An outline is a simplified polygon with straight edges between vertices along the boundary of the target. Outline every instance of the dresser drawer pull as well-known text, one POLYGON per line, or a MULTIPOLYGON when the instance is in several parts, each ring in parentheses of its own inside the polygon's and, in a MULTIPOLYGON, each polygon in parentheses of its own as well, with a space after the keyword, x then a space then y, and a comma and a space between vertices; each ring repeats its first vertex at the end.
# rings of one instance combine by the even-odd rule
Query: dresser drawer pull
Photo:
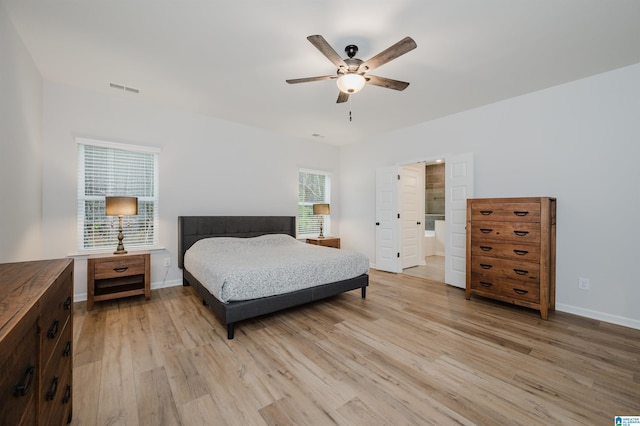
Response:
POLYGON ((479 247, 482 251, 486 251, 487 252, 492 250, 492 247, 488 246, 481 246, 479 247))
POLYGON ((52 323, 47 332, 47 337, 50 339, 54 339, 57 335, 59 328, 59 322, 56 318, 52 323))
POLYGON ((120 273, 124 272, 128 270, 128 267, 119 267, 117 268, 113 268, 114 271, 120 273))
POLYGON ((72 298, 70 295, 65 301, 63 305, 64 310, 70 310, 72 302, 72 298))
POLYGON ((488 264, 480 264, 480 267, 484 269, 491 269, 492 267, 492 265, 488 264))
POLYGON ((68 404, 71 398, 71 386, 69 385, 67 385, 65 389, 65 392, 62 400, 63 404, 68 404))
POLYGON ((526 236, 529 232, 530 231, 525 231, 515 230, 513 231, 515 235, 520 236, 526 236))
POLYGON ((480 232, 487 234, 493 231, 493 229, 487 228, 480 228, 480 232))
POLYGON ((524 250, 521 250, 515 249, 513 250, 515 254, 520 255, 524 255, 528 254, 528 251, 524 250))
POLYGON ((50 401, 54 399, 57 392, 58 382, 59 384, 59 378, 55 375, 51 382, 49 389, 46 394, 46 400, 50 401))
POLYGON ((65 347, 63 351, 63 356, 65 357, 69 357, 71 354, 71 341, 67 341, 65 345, 65 347))
POLYGON ((492 286, 494 284, 487 282, 483 282, 481 281, 479 282, 481 286, 486 287, 487 287, 487 288, 492 286))
POLYGON ((527 215, 530 213, 527 211, 513 211, 514 215, 522 217, 527 215))
POLYGON ((520 289, 514 288, 513 287, 513 291, 518 294, 523 295, 529 293, 527 292, 529 291, 520 289))
POLYGON ((481 215, 485 215, 486 216, 491 214, 494 212, 491 210, 481 210, 480 213, 481 215))
POLYGON ((513 271, 517 274, 520 275, 524 275, 528 274, 528 272, 527 270, 515 269, 514 267, 513 271))
POLYGON ((30 390, 34 378, 35 372, 35 368, 33 365, 29 365, 25 370, 21 378, 19 383, 15 385, 14 390, 14 396, 18 397, 19 396, 25 396, 30 390))

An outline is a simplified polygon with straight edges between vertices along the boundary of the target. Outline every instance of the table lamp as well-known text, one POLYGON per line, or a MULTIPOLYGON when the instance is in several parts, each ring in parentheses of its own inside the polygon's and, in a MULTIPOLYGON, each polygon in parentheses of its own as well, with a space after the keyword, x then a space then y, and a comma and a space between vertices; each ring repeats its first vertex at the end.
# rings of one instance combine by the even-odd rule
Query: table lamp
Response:
POLYGON ((124 249, 123 240, 123 216, 136 215, 138 214, 138 208, 137 197, 115 196, 107 196, 105 199, 105 212, 107 216, 117 216, 119 221, 118 240, 118 245, 114 254, 125 254, 128 252, 124 249))
POLYGON ((313 214, 316 215, 322 215, 321 221, 320 224, 320 233, 318 237, 319 238, 324 238, 323 232, 324 216, 325 215, 329 215, 330 213, 330 205, 328 204, 313 204, 313 214))

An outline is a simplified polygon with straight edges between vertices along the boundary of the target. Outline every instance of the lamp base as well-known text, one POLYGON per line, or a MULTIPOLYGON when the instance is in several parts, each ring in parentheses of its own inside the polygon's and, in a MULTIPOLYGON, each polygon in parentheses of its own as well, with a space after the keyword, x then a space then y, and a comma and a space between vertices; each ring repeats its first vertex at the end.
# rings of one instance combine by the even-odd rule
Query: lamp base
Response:
POLYGON ((120 225, 118 235, 118 245, 116 250, 112 253, 118 255, 121 254, 125 254, 128 252, 124 249, 123 240, 123 239, 122 218, 120 218, 120 225))

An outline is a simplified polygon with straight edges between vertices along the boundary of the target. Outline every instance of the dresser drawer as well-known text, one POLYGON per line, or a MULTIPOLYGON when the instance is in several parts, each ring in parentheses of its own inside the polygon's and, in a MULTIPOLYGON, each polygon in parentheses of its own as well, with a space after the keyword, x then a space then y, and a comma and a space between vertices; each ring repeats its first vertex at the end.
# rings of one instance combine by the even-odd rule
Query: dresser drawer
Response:
POLYGON ((63 416, 70 406, 72 393, 71 384, 71 356, 60 356, 53 360, 48 369, 43 372, 40 396, 40 413, 41 419, 61 419, 66 422, 68 415, 63 416))
POLYGON ((533 303, 540 303, 540 287, 538 283, 529 282, 482 274, 472 272, 470 286, 474 293, 490 297, 495 297, 507 302, 522 301, 533 303))
POLYGON ((526 261, 539 262, 540 258, 540 244, 530 244, 476 239, 472 239, 471 244, 471 252, 473 256, 486 256, 526 261))
POLYGON ((541 218, 541 212, 540 203, 506 203, 484 202, 473 202, 471 206, 471 220, 478 221, 502 221, 525 222, 530 222, 539 223, 541 218))
POLYGON ((482 222, 475 222, 470 225, 471 241, 488 240, 511 241, 521 243, 539 243, 541 233, 539 224, 534 223, 512 222, 494 222, 484 221, 482 222))
POLYGON ((52 286, 50 292, 44 297, 43 306, 48 307, 42 311, 40 319, 41 335, 41 348, 43 368, 46 368, 54 348, 60 339, 61 335, 68 326, 73 306, 73 283, 71 275, 63 274, 55 282, 52 286))
POLYGON ((97 259, 90 259, 90 261, 95 261, 95 268, 94 279, 96 280, 114 278, 145 274, 145 260, 144 256, 128 256, 120 259, 115 258, 97 259))
POLYGON ((37 348, 38 342, 37 325, 34 317, 30 324, 21 324, 8 335, 5 340, 11 343, 9 347, 3 348, 0 357, 0 425, 36 425, 36 396, 38 392, 38 369, 37 348))
POLYGON ((516 261, 485 256, 474 256, 471 262, 471 272, 489 277, 502 278, 509 278, 534 283, 539 283, 540 264, 534 262, 516 261))

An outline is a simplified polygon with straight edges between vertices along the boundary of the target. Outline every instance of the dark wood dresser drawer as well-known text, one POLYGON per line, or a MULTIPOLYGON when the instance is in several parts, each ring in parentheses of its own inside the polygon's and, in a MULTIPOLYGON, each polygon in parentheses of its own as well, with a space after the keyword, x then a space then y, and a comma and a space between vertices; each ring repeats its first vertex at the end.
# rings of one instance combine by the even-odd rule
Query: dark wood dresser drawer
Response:
POLYGON ((540 244, 517 243, 497 241, 477 239, 471 239, 471 250, 472 256, 491 256, 500 258, 538 262, 540 258, 540 244))
POLYGON ((72 342, 71 327, 65 327, 56 346, 53 350, 49 363, 43 371, 40 396, 41 410, 41 416, 44 418, 62 418, 62 414, 70 404, 71 390, 71 370, 72 342))
POLYGON ((40 325, 42 332, 40 337, 41 341, 41 350, 43 354, 43 369, 47 366, 53 353, 54 348, 60 339, 61 335, 67 327, 69 323, 73 306, 73 286, 69 270, 66 275, 58 278, 43 299, 42 305, 47 307, 42 313, 40 317, 40 325))
POLYGON ((477 202, 472 205, 471 214, 472 221, 503 221, 526 222, 540 222, 541 213, 540 208, 540 203, 532 202, 524 202, 520 203, 516 202, 511 203, 509 202, 502 203, 490 202, 477 202))
POLYGON ((481 274, 472 272, 471 279, 471 288, 475 290, 476 294, 496 298, 503 301, 519 304, 516 301, 525 301, 533 303, 539 303, 540 299, 540 287, 538 282, 528 282, 520 280, 516 280, 481 274))
POLYGON ((481 256, 474 256, 471 263, 471 272, 481 274, 493 276, 497 278, 508 278, 525 281, 533 283, 539 283, 540 264, 536 262, 517 261, 493 257, 481 256))
POLYGON ((490 240, 505 241, 510 241, 518 243, 540 243, 540 227, 538 223, 516 222, 490 222, 482 221, 472 223, 471 228, 471 239, 478 241, 490 240))
POLYGON ((2 351, 0 355, 0 425, 36 425, 36 397, 38 390, 38 371, 39 367, 37 346, 38 342, 38 329, 35 317, 16 327, 3 341, 2 351), (5 340, 8 346, 4 346, 5 340))

